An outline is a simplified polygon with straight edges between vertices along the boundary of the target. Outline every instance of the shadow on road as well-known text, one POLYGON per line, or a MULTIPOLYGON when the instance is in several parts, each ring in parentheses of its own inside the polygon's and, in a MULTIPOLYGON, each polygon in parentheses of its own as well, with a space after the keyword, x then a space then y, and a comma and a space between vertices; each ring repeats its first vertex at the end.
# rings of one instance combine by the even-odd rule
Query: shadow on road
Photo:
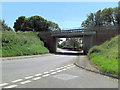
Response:
POLYGON ((73 56, 85 55, 84 53, 79 53, 67 52, 57 52, 53 54, 58 55, 75 55, 73 56))

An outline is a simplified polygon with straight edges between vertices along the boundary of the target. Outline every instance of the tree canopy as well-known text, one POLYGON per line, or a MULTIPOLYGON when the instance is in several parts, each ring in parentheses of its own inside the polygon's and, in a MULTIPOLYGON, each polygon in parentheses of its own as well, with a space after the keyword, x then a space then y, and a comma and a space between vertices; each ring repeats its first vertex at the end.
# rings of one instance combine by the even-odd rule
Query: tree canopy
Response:
POLYGON ((111 26, 109 25, 113 26, 120 25, 120 7, 117 7, 113 8, 106 8, 102 10, 99 10, 95 13, 91 13, 88 15, 86 20, 82 22, 82 25, 81 23, 82 27, 95 27, 100 26, 98 27, 103 26, 111 26))
POLYGON ((51 21, 48 21, 42 17, 37 15, 33 16, 27 18, 24 16, 17 17, 19 18, 17 19, 16 20, 13 27, 15 30, 16 31, 37 31, 35 32, 42 31, 49 31, 60 30, 59 26, 57 26, 59 25, 51 21))
POLYGON ((0 31, 14 31, 11 29, 12 28, 8 26, 5 22, 5 20, 1 20, 0 18, 0 31))

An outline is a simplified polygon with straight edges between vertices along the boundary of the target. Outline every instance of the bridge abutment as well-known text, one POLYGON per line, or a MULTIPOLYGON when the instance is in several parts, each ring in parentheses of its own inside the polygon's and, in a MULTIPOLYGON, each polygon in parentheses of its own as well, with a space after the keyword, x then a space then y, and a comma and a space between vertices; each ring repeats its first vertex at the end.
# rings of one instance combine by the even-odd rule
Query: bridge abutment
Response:
POLYGON ((45 47, 47 47, 49 49, 50 53, 55 53, 57 48, 57 44, 58 38, 56 37, 51 37, 51 33, 47 32, 43 33, 44 32, 40 33, 39 34, 40 39, 44 42, 45 47))
POLYGON ((82 48, 85 54, 87 54, 89 50, 93 45, 93 36, 91 35, 87 36, 84 37, 83 35, 83 48, 82 48))

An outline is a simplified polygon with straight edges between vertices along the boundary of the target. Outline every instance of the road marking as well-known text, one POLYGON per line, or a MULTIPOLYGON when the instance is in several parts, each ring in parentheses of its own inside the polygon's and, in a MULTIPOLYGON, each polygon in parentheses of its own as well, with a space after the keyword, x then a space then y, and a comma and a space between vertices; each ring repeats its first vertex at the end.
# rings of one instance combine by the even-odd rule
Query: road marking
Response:
POLYGON ((51 74, 56 74, 56 72, 52 72, 51 74))
POLYGON ((27 76, 29 77, 25 77, 25 79, 29 79, 34 77, 32 76, 27 76))
POLYGON ((69 66, 65 66, 63 67, 67 67, 69 66))
POLYGON ((59 70, 61 68, 56 68, 56 70, 59 70))
POLYGON ((24 79, 20 79, 12 81, 14 83, 18 82, 23 80, 24 79))
POLYGON ((45 74, 47 75, 43 75, 42 77, 46 77, 50 75, 51 74, 45 74))
POLYGON ((70 69, 72 67, 68 67, 65 69, 70 69))
POLYGON ((19 83, 21 84, 25 84, 30 82, 32 81, 28 80, 26 81, 19 83))
POLYGON ((60 67, 61 69, 65 67, 60 67))
POLYGON ((44 72, 44 74, 48 73, 50 72, 44 72))
POLYGON ((63 70, 67 70, 66 67, 65 69, 61 69, 63 70))
POLYGON ((68 67, 72 65, 67 65, 68 67))
POLYGON ((56 70, 50 70, 51 72, 56 70))
POLYGON ((40 73, 38 74, 34 75, 36 76, 39 76, 43 74, 40 73))
POLYGON ((12 88, 18 86, 16 85, 12 85, 8 86, 3 88, 12 88))
POLYGON ((56 72, 61 72, 63 70, 59 70, 56 72))
POLYGON ((2 83, 4 84, 0 84, 0 86, 4 86, 8 84, 9 83, 2 83))
POLYGON ((38 78, 34 78, 33 80, 37 80, 42 78, 40 77, 36 77, 38 78))

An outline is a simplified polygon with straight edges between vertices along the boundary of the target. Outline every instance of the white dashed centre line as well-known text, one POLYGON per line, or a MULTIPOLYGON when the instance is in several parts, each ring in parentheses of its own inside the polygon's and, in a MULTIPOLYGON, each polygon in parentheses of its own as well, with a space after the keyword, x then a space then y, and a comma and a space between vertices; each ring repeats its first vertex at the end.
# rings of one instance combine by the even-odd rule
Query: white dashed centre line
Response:
POLYGON ((51 72, 56 70, 50 70, 51 72))
POLYGON ((59 70, 61 68, 56 68, 56 70, 59 70))
POLYGON ((63 70, 67 70, 66 67, 65 69, 61 69, 63 70))
MULTIPOLYGON (((38 80, 42 78, 42 77, 46 77, 50 75, 51 74, 53 74, 51 75, 58 73, 56 72, 61 72, 61 71, 69 69, 73 67, 75 67, 75 65, 74 64, 70 64, 70 65, 65 66, 58 68, 57 68, 54 70, 49 70, 53 73, 48 74, 50 72, 44 72, 43 74, 46 74, 41 77, 32 78, 35 76, 38 76, 43 75, 40 73, 33 76, 29 76, 24 78, 27 79, 33 78, 33 80, 38 80), (52 72, 56 70, 59 70, 55 72, 52 72), (60 70, 61 69, 63 70, 60 70)), ((20 84, 25 84, 31 82, 30 80, 26 80, 28 81, 20 82, 20 84)), ((14 83, 15 83, 23 80, 24 79, 16 79, 18 80, 10 81, 14 83)), ((5 87, 6 88, 12 88, 18 86, 16 85, 12 85, 5 87)), ((9 84, 7 83, 2 83, 4 84, 0 84, 0 86, 4 86, 9 84)))
POLYGON ((61 69, 65 67, 60 67, 61 69))
POLYGON ((63 70, 59 70, 56 72, 61 72, 63 70))
POLYGON ((18 82, 23 80, 24 79, 20 79, 12 81, 14 83, 18 82))
POLYGON ((51 74, 45 74, 47 75, 43 75, 42 77, 46 77, 50 75, 51 74))
POLYGON ((25 77, 25 79, 29 79, 34 77, 32 76, 27 76, 29 77, 25 77))
POLYGON ((44 72, 44 74, 50 73, 48 72, 44 72))
POLYGON ((8 84, 9 83, 2 83, 4 84, 0 84, 0 86, 4 86, 8 84))
POLYGON ((30 82, 32 81, 28 80, 26 81, 19 83, 21 84, 25 84, 30 82))
POLYGON ((67 67, 69 66, 65 66, 63 67, 67 67))
POLYGON ((10 88, 17 87, 17 85, 12 85, 8 86, 3 88, 10 88))
POLYGON ((43 74, 40 73, 38 74, 34 75, 36 76, 39 76, 43 74))
POLYGON ((52 72, 51 74, 56 74, 56 72, 52 72))
POLYGON ((37 77, 32 80, 35 80, 42 79, 40 78, 42 77, 37 77))

